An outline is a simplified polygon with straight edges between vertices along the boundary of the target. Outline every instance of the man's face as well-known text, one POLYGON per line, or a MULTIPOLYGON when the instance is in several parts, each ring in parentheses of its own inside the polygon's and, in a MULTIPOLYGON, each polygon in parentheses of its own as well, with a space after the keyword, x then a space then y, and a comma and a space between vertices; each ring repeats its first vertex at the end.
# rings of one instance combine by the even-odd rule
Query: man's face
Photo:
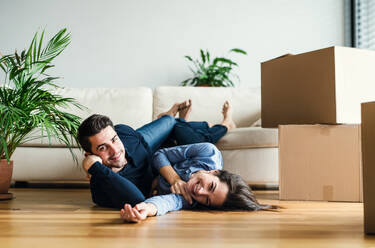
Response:
POLYGON ((103 164, 111 168, 121 168, 125 165, 126 161, 125 156, 125 149, 122 143, 114 129, 110 125, 103 129, 97 134, 88 138, 91 144, 91 150, 94 155, 98 156, 103 160, 103 164))
POLYGON ((198 202, 204 205, 209 206, 213 206, 217 207, 222 205, 224 202, 228 193, 229 189, 227 184, 220 181, 218 177, 214 174, 218 171, 216 170, 209 171, 199 171, 193 174, 190 178, 186 185, 186 188, 190 195, 198 202))

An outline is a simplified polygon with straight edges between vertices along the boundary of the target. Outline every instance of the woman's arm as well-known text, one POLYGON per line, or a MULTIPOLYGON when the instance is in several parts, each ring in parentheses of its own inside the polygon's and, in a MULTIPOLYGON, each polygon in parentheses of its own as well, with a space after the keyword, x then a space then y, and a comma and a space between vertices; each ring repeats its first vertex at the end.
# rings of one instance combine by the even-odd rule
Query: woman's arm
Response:
POLYGON ((132 208, 130 204, 125 204, 123 210, 122 208, 120 212, 121 218, 128 222, 133 222, 137 223, 141 221, 146 219, 147 217, 154 216, 156 215, 157 211, 156 207, 151 203, 147 203, 143 202, 138 204, 133 208, 132 208))
POLYGON ((160 171, 163 166, 172 165, 182 162, 189 159, 209 157, 213 155, 217 150, 217 149, 213 144, 209 143, 199 143, 195 144, 179 146, 176 146, 168 148, 161 149, 155 152, 153 159, 153 166, 160 171))
MULTIPOLYGON (((214 145, 210 143, 198 143, 196 144, 186 145, 173 147, 169 148, 160 149, 154 154, 153 161, 153 166, 160 172, 162 167, 168 166, 172 166, 187 160, 192 160, 197 159, 202 160, 209 159, 217 153, 220 153, 214 145)), ((166 178, 169 183, 167 178, 166 178)))
POLYGON ((130 204, 125 204, 124 208, 121 211, 121 218, 129 222, 139 222, 146 219, 148 217, 158 215, 163 215, 171 211, 177 211, 183 209, 191 208, 194 206, 189 205, 186 201, 181 195, 173 194, 166 195, 161 195, 152 197, 147 199, 143 202, 136 205, 132 208, 130 204))
POLYGON ((163 166, 160 170, 160 174, 164 177, 171 186, 170 189, 172 194, 173 193, 183 195, 186 200, 191 204, 192 204, 192 198, 188 192, 187 192, 185 187, 186 183, 187 182, 183 181, 170 164, 166 166, 163 166))

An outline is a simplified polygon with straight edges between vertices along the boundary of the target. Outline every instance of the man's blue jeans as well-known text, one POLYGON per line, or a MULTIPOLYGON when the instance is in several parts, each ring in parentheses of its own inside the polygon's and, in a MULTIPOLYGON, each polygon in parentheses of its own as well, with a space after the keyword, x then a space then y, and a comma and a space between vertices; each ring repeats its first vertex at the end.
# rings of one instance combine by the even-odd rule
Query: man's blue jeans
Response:
POLYGON ((167 115, 164 116, 149 123, 136 130, 137 132, 141 134, 148 145, 152 153, 152 154, 156 152, 156 150, 160 148, 162 145, 167 139, 171 133, 176 123, 176 119, 174 117, 167 115))

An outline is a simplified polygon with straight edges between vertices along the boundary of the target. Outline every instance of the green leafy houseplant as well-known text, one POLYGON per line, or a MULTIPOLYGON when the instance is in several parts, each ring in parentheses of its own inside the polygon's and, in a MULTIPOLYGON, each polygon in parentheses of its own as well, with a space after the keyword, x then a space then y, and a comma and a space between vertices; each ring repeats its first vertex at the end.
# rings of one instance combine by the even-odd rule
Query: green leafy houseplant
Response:
POLYGON ((0 67, 5 74, 5 81, 3 85, 0 84, 0 159, 5 159, 9 162, 13 153, 18 146, 28 141, 42 137, 47 137, 51 145, 51 137, 53 137, 66 145, 69 149, 75 161, 77 161, 75 156, 71 148, 76 137, 78 127, 81 120, 78 116, 62 111, 62 109, 72 107, 85 108, 71 98, 65 98, 53 92, 60 87, 53 83, 59 77, 52 77, 46 74, 46 70, 52 67, 51 61, 63 51, 70 44, 70 34, 63 28, 43 47, 44 30, 39 38, 36 32, 28 49, 18 54, 17 51, 13 54, 0 57, 0 67), (34 129, 41 129, 40 135, 31 135, 34 129))
MULTIPOLYGON (((191 86, 206 86, 223 87, 227 87, 234 86, 234 82, 232 81, 231 76, 235 76, 238 78, 232 71, 233 68, 239 65, 230 59, 223 57, 216 57, 212 59, 210 57, 210 53, 206 50, 207 51, 200 50, 200 59, 193 60, 190 56, 185 56, 186 59, 193 64, 194 68, 190 67, 190 69, 194 76, 185 80, 181 84, 184 86, 190 85, 191 86)), ((246 55, 247 53, 243 50, 236 48, 229 50, 230 54, 232 52, 246 55)))

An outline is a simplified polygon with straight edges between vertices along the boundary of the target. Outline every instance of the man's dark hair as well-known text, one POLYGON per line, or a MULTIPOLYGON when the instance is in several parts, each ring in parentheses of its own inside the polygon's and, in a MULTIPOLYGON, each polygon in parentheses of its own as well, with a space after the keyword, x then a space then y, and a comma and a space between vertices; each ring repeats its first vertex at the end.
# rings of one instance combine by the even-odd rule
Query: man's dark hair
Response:
POLYGON ((218 207, 218 209, 223 210, 255 210, 278 209, 278 206, 268 205, 263 205, 258 202, 256 198, 249 185, 238 175, 229 172, 224 170, 220 170, 215 174, 219 179, 220 181, 228 185, 229 190, 225 200, 222 206, 218 207))
POLYGON ((102 130, 108 126, 114 127, 112 121, 106 116, 97 114, 93 114, 82 122, 78 129, 78 134, 77 134, 79 142, 82 148, 87 152, 92 152, 91 149, 91 144, 88 138, 97 134, 102 130))

